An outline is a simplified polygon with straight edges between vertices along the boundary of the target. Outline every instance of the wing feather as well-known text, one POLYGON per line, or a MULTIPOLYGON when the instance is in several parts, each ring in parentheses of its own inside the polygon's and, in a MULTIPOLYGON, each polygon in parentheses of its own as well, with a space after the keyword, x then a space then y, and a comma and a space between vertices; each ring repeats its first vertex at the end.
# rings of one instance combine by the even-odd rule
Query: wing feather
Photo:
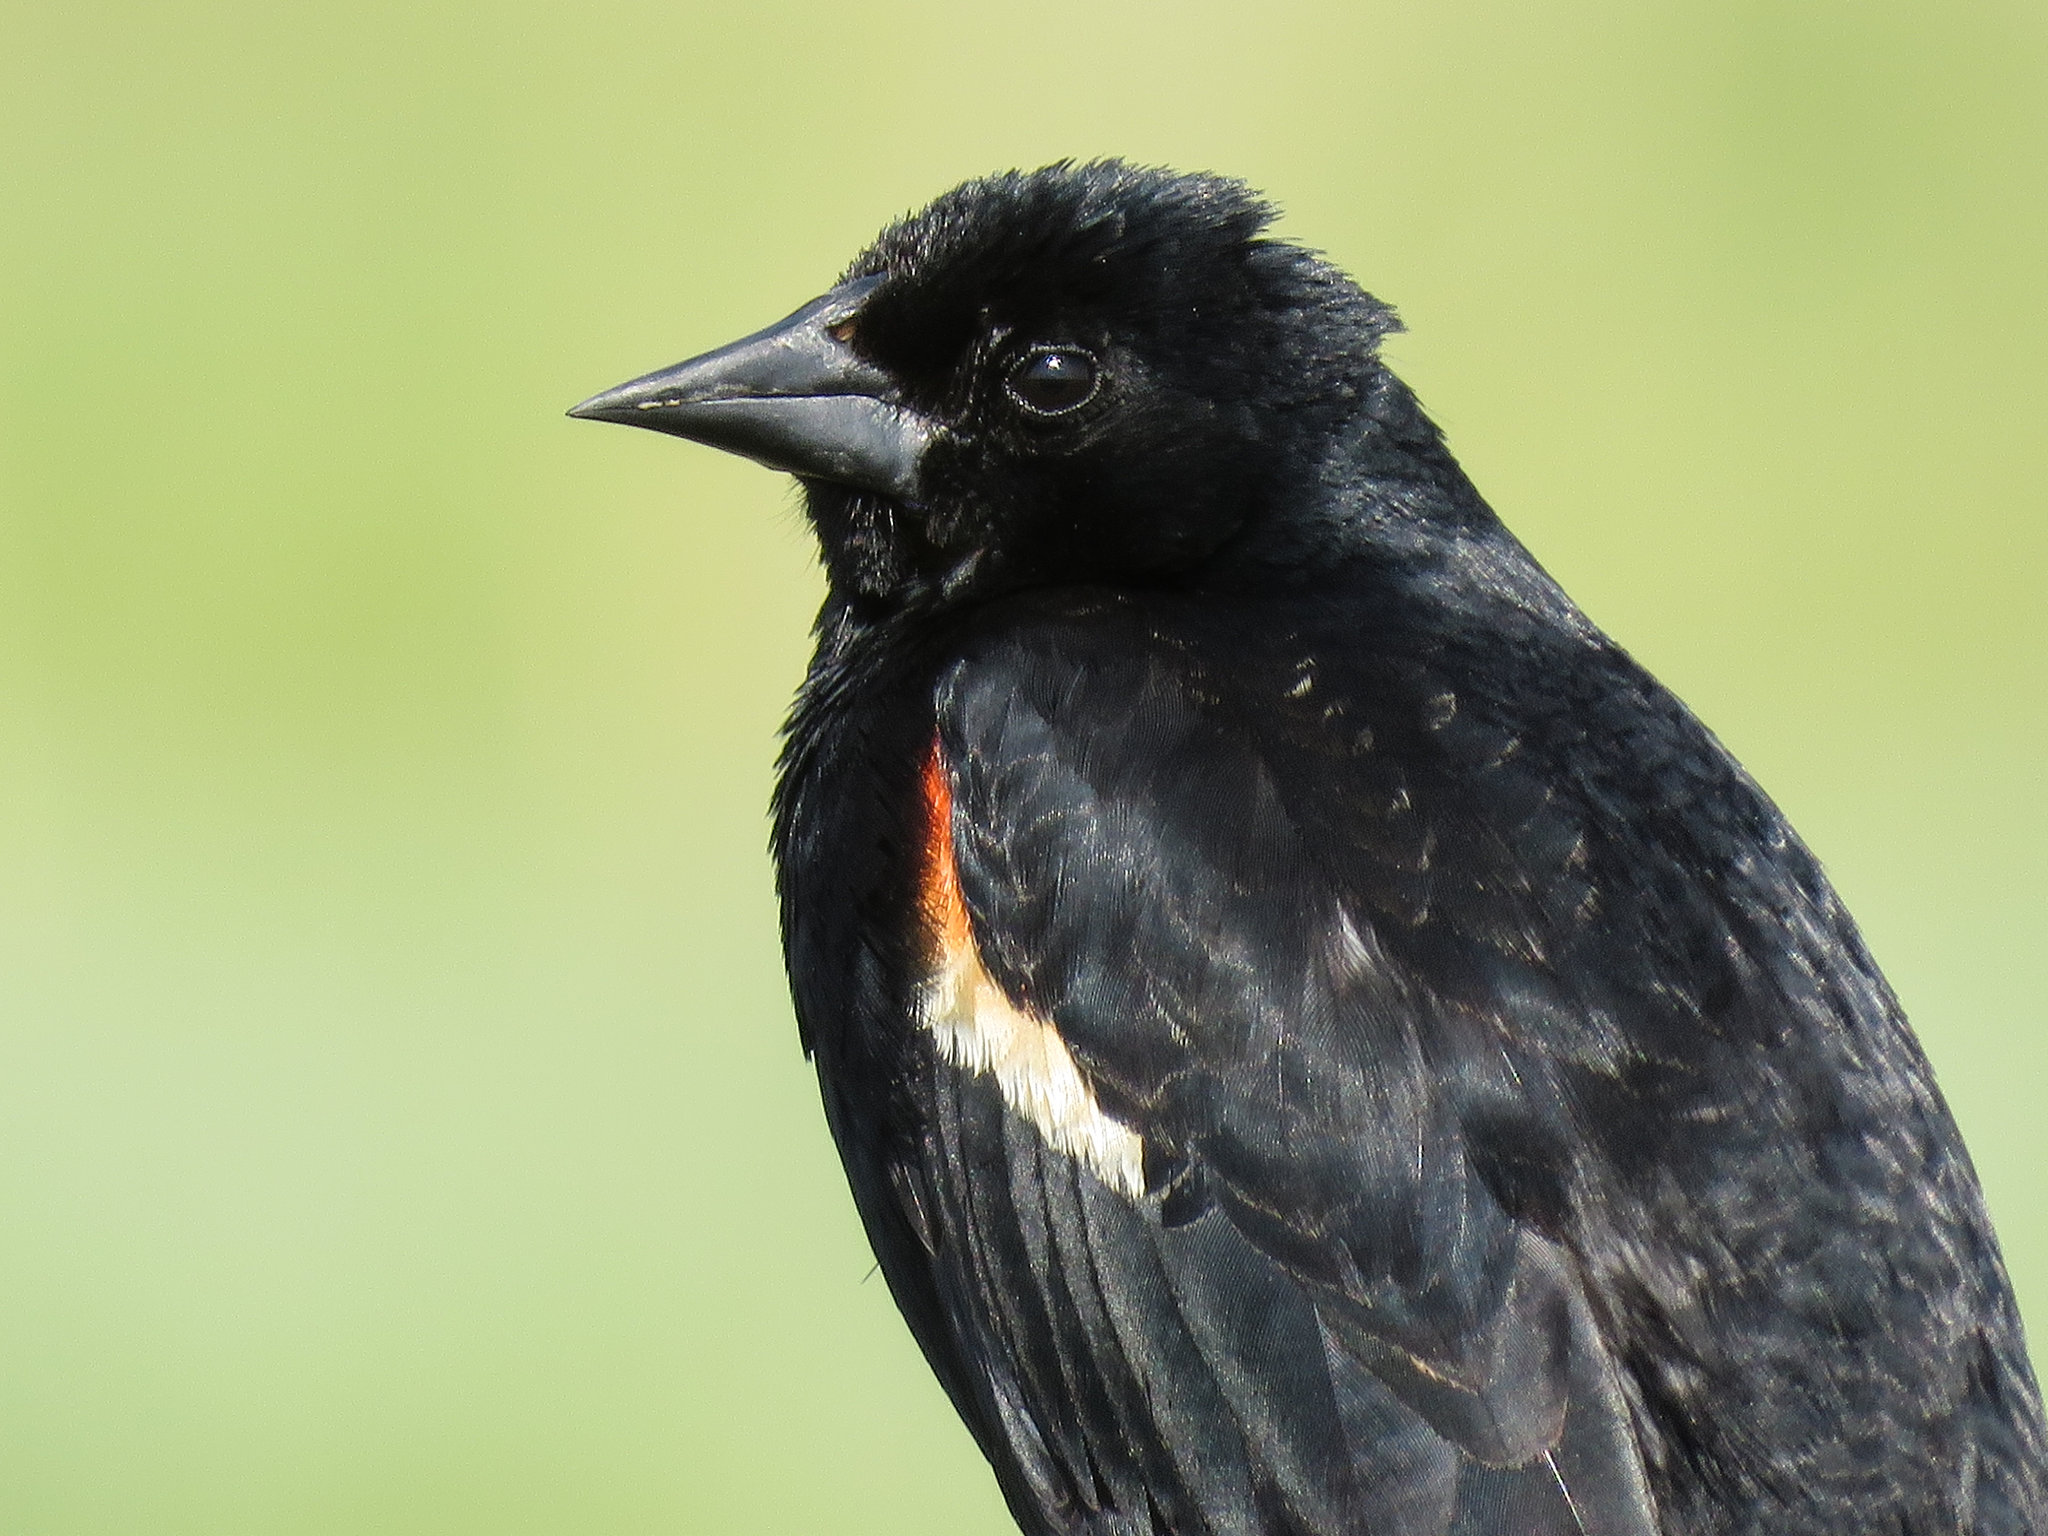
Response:
MULTIPOLYGON (((1369 851, 1376 879, 1345 880, 1269 761, 1171 657, 1128 646, 1107 659, 1023 653, 962 663, 940 687, 937 755, 949 820, 946 854, 978 962, 1007 1006, 1057 1039, 1103 1112, 1143 1145, 1143 1191, 1080 1164, 1012 1092, 977 1144, 1000 1149, 1008 1211, 987 1210, 964 1140, 939 1158, 962 1166, 955 1226, 986 1307, 1031 1320, 1032 1335, 994 1339, 1036 1443, 1058 1448, 1076 1512, 1093 1500, 1103 1532, 1135 1506, 1104 1481, 1110 1441, 1142 1424, 1169 1463, 1141 1473, 1168 1531, 1608 1536, 1649 1536, 1656 1526, 1621 1392, 1570 1252, 1503 1200, 1484 1175, 1484 1149, 1504 1141, 1540 1163, 1541 1122, 1559 1112, 1554 1077, 1540 1058, 1520 1059, 1481 1009, 1425 986, 1388 955, 1387 928, 1429 913, 1438 889, 1432 833, 1398 775, 1366 776, 1350 821, 1328 806, 1320 818, 1369 851)), ((977 1063, 955 1050, 947 1062, 957 1093, 972 1089, 977 1063)), ((1474 967, 1506 975, 1497 949, 1474 967)))

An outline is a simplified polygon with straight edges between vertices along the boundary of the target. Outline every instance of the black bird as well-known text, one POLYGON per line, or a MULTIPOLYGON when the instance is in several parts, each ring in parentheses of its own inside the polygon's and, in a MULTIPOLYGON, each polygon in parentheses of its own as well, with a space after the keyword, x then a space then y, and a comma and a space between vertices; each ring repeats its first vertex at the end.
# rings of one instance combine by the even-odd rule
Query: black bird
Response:
POLYGON ((774 817, 786 952, 801 1029, 861 1214, 896 1300, 1026 1531, 1038 1536, 1776 1536, 2044 1532, 2042 1412, 2008 1281, 1968 1158, 1904 1016, 1811 853, 1709 732, 1578 610, 1488 509, 1377 348, 1394 315, 1314 253, 1264 234, 1271 210, 1238 182, 1095 162, 971 181, 886 230, 833 290, 768 331, 594 398, 571 414, 661 429, 798 475, 830 577, 813 663, 789 722, 774 817))

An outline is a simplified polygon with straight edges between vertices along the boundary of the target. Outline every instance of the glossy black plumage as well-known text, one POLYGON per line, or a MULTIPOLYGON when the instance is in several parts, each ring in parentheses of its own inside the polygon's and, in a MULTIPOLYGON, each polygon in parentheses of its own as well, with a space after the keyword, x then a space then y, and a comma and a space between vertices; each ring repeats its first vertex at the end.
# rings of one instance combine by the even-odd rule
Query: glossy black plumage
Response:
MULTIPOLYGON (((1267 211, 1237 184, 1104 164, 972 182, 891 230, 853 267, 858 312, 832 334, 858 367, 888 474, 819 469, 805 484, 832 581, 812 670, 791 721, 775 827, 788 958, 800 1021, 860 1210, 897 1301, 1028 1531, 1045 1536, 1457 1536, 2036 1531, 2044 1524, 2041 1407, 1969 1161, 1899 1009, 1812 856, 1708 732, 1575 609, 1492 516, 1375 348, 1392 315, 1309 252, 1261 237, 1267 211), (1046 1029, 1087 1086, 1085 1106, 1046 1110, 958 1041, 995 1026, 1046 1029), (993 1012, 947 1023, 931 986, 949 920, 964 927, 993 1012), (1015 370, 1050 347, 1097 370, 1080 406, 1034 413, 1015 370), (1057 1144, 1067 1111, 1138 1138, 1138 1184, 1057 1144)), ((600 398, 616 420, 645 409, 625 387, 600 398)))

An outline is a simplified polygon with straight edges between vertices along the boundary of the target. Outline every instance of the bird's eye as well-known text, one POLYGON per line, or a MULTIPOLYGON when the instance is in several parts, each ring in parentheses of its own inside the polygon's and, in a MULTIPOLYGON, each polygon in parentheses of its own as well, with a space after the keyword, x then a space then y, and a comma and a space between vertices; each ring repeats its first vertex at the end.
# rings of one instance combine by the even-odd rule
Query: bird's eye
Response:
POLYGON ((1057 416, 1079 408, 1095 395, 1099 372, 1091 355, 1075 347, 1049 347, 1032 350, 1012 365, 1005 382, 1009 394, 1024 409, 1038 416, 1057 416))

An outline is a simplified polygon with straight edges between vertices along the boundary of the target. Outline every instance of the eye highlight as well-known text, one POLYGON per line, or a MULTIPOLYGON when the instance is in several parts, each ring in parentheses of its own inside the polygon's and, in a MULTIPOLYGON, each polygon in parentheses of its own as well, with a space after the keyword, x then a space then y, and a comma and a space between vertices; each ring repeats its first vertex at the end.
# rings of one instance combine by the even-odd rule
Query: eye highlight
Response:
POLYGON ((1004 385, 1011 398, 1028 412, 1041 417, 1061 416, 1078 408, 1096 395, 1100 373, 1093 357, 1079 348, 1047 346, 1034 349, 1016 360, 1008 370, 1004 385))

